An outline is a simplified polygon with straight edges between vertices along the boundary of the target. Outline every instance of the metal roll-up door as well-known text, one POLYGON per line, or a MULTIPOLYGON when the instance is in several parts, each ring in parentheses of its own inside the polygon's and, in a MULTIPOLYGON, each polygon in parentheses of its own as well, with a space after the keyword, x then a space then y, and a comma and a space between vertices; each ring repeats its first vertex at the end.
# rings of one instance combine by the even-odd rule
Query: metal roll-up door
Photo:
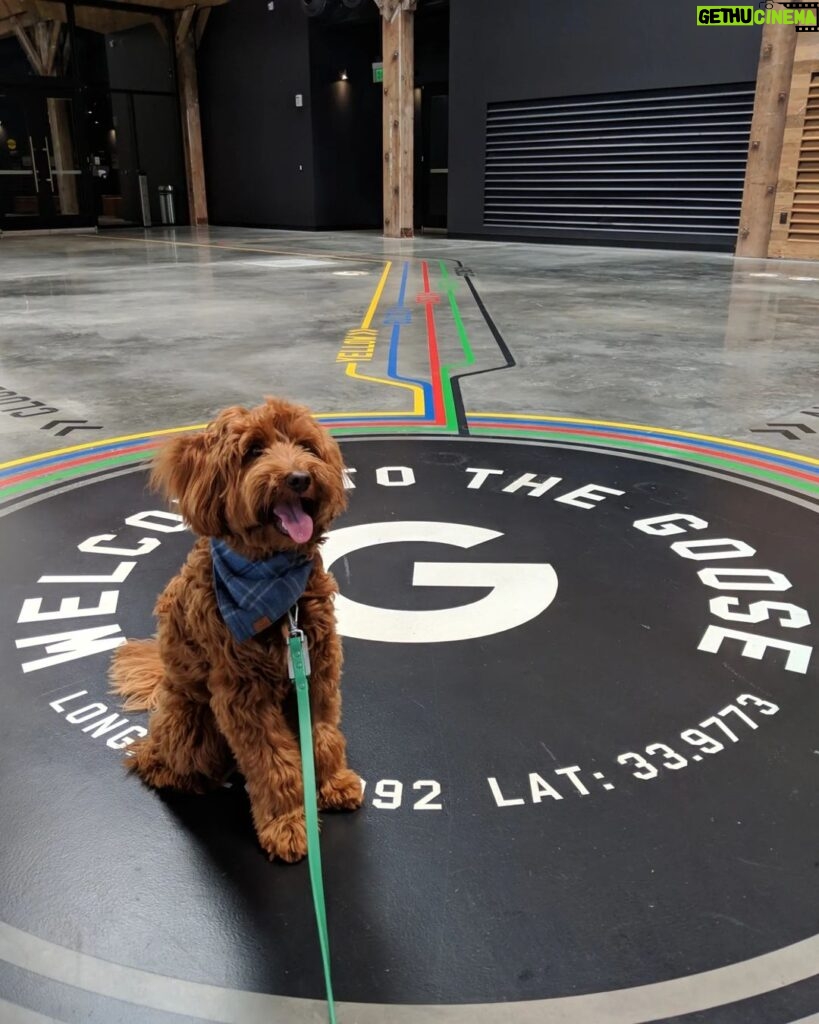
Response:
POLYGON ((484 197, 484 225, 495 233, 565 240, 689 245, 696 247, 733 249, 737 235, 754 100, 754 83, 608 95, 493 103, 488 105, 484 197))

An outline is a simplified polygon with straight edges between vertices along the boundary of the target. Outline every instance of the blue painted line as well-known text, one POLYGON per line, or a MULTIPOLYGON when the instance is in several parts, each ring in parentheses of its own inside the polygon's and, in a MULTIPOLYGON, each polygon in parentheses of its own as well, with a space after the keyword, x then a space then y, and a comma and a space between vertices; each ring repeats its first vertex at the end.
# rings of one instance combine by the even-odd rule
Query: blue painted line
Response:
POLYGON ((688 444, 696 447, 735 454, 742 454, 765 461, 804 470, 807 465, 814 472, 816 467, 797 458, 789 458, 745 448, 739 445, 726 444, 653 431, 582 423, 574 421, 551 420, 547 422, 536 420, 517 419, 510 421, 500 417, 469 416, 469 422, 476 425, 511 425, 559 427, 593 433, 609 433, 613 432, 642 439, 651 439, 688 444))
MULTIPOLYGON (((402 322, 407 313, 411 321, 412 317, 410 309, 405 306, 405 300, 409 269, 409 262, 404 261, 397 303, 390 312, 390 316, 393 321, 388 359, 387 375, 390 379, 400 382, 420 386, 424 393, 425 415, 417 420, 418 424, 427 422, 434 418, 432 386, 430 382, 400 375, 398 371, 398 357, 400 346, 402 322)), ((413 414, 401 414, 401 419, 415 419, 413 414)))
POLYGON ((0 471, 0 479, 36 468, 55 465, 65 462, 75 461, 76 459, 109 451, 120 452, 129 448, 141 446, 151 441, 150 436, 132 441, 100 445, 39 460, 28 462, 0 471))

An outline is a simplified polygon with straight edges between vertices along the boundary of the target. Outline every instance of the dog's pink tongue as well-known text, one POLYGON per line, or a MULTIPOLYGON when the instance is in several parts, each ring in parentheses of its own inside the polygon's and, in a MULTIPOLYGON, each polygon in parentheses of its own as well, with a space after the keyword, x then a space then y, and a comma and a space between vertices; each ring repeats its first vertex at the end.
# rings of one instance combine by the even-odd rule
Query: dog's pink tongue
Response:
POLYGON ((274 512, 279 518, 284 528, 290 537, 298 543, 306 543, 311 539, 313 532, 313 519, 304 511, 301 501, 297 499, 296 501, 279 503, 274 508, 274 512))

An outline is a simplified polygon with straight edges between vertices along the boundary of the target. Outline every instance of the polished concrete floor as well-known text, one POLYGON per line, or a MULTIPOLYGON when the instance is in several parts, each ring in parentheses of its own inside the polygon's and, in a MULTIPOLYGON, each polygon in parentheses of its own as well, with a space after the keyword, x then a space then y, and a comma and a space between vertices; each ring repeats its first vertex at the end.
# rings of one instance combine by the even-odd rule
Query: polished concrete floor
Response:
MULTIPOLYGON (((729 255, 420 239, 398 243, 370 234, 309 234, 221 228, 208 230, 29 238, 4 237, 0 243, 0 386, 59 410, 53 417, 102 427, 69 432, 72 441, 199 422, 224 404, 253 402, 266 392, 288 394, 326 413, 371 407, 401 409, 400 391, 385 396, 339 374, 335 359, 346 332, 359 325, 386 260, 430 263, 435 280, 440 278, 439 260, 465 263, 518 365, 507 373, 479 375, 463 382, 464 401, 468 410, 528 412, 616 420, 774 443, 776 447, 819 452, 819 418, 805 415, 819 404, 816 352, 819 317, 819 267, 812 263, 734 260, 729 255), (805 423, 784 433, 753 433, 778 421, 805 423)), ((20 456, 47 449, 62 426, 43 431, 48 416, 0 417, 0 456, 20 456)), ((496 346, 472 305, 462 312, 479 360, 495 358, 496 346)))
MULTIPOLYGON (((712 660, 696 646, 708 603, 657 543, 630 529, 635 518, 682 510, 707 516, 721 536, 751 541, 768 569, 787 571, 793 612, 815 636, 819 429, 819 265, 698 253, 420 239, 395 243, 370 233, 304 233, 216 228, 0 239, 0 655, 5 706, 0 719, 0 1024, 173 1024, 177 1022, 308 1024, 325 1019, 304 875, 270 865, 257 854, 238 795, 216 804, 160 801, 123 778, 117 753, 69 713, 71 692, 107 702, 104 657, 28 672, 32 635, 66 628, 17 611, 71 583, 86 602, 107 577, 88 577, 88 540, 113 535, 144 499, 141 459, 161 431, 204 423, 221 407, 277 394, 303 401, 351 436, 344 453, 358 470, 350 521, 425 519, 501 526, 509 563, 529 563, 544 545, 561 585, 547 617, 520 628, 513 645, 473 630, 474 647, 440 644, 441 654, 345 640, 347 729, 359 771, 444 790, 439 815, 411 814, 389 787, 362 814, 324 828, 342 1024, 807 1024, 819 1009, 815 666, 790 673, 771 658, 728 650, 712 660), (705 765, 695 736, 655 791, 651 763, 628 775, 631 745, 670 735, 728 710, 750 730, 705 765), (418 484, 405 492, 375 487, 378 466, 418 468, 418 484), (512 473, 560 480, 540 504, 505 484, 512 473), (489 708, 516 657, 525 700, 489 708), (572 486, 612 486, 601 507, 560 502, 572 486), (451 482, 464 466, 493 466, 505 468, 475 490, 451 482), (526 444, 503 446, 518 418, 527 423, 526 444), (565 777, 575 759, 593 793, 565 777), (554 445, 531 443, 548 424, 554 445)), ((120 603, 125 635, 146 635, 152 601, 190 542, 157 533, 164 546, 120 603)), ((380 589, 384 608, 417 608, 400 591, 407 566, 375 554, 341 588, 380 589)))

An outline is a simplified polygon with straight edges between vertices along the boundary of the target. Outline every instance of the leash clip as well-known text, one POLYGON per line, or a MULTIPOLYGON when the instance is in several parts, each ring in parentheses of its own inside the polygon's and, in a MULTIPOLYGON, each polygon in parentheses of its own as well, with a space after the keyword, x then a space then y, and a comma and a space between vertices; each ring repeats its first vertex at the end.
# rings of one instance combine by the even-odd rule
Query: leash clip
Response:
POLYGON ((298 605, 288 612, 289 634, 287 648, 287 662, 290 681, 298 685, 300 681, 299 675, 310 676, 311 668, 308 646, 304 631, 298 627, 298 605), (302 672, 298 673, 293 660, 293 650, 295 646, 299 650, 302 667, 302 672))

